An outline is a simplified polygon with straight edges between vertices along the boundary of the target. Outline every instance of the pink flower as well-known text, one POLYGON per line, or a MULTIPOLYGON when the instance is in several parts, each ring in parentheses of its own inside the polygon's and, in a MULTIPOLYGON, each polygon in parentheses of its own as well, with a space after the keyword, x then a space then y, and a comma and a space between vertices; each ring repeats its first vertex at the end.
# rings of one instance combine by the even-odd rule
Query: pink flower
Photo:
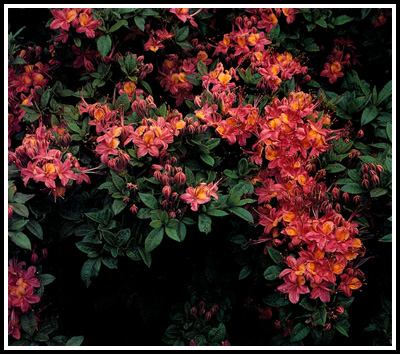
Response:
POLYGON ((189 187, 186 189, 186 193, 180 196, 180 197, 185 203, 190 204, 191 204, 191 208, 193 211, 197 211, 200 204, 204 204, 210 201, 210 189, 205 183, 201 183, 200 185, 195 188, 193 187, 189 187))
POLYGON ((181 21, 186 22, 186 20, 190 20, 189 21, 193 26, 197 28, 198 26, 196 22, 194 21, 193 16, 199 13, 202 9, 200 9, 191 15, 189 15, 189 8, 173 8, 169 10, 171 11, 170 12, 175 14, 181 21))
POLYGON ((289 300, 294 304, 298 302, 299 300, 299 295, 301 294, 305 294, 310 292, 309 288, 305 285, 305 277, 301 275, 297 276, 296 280, 294 282, 289 279, 289 276, 285 276, 284 279, 285 283, 277 287, 278 290, 283 293, 288 293, 289 295, 289 300))
POLYGON ((59 28, 60 26, 62 30, 68 31, 70 26, 70 22, 74 20, 77 16, 77 12, 74 10, 69 9, 71 8, 65 8, 61 10, 57 9, 54 9, 51 11, 55 19, 51 23, 49 28, 53 30, 59 28))

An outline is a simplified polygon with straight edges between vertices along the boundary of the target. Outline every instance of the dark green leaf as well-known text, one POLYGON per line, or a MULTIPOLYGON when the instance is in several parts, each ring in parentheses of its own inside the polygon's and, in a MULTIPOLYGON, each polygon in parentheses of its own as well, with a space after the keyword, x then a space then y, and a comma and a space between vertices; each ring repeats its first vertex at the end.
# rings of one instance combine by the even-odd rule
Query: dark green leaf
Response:
POLYGON ((86 286, 87 287, 89 287, 92 282, 92 280, 98 276, 100 270, 101 264, 101 258, 99 257, 97 258, 89 258, 83 265, 81 271, 81 278, 86 286))
POLYGON ((143 260, 146 265, 150 268, 152 261, 151 253, 149 253, 145 252, 142 248, 138 248, 139 253, 143 260))
POLYGON ((145 19, 143 17, 139 16, 135 16, 134 19, 134 21, 136 25, 140 30, 144 32, 145 30, 145 19))
POLYGON ((187 26, 185 26, 177 30, 175 34, 175 38, 176 42, 181 42, 185 40, 189 33, 189 27, 187 26))
POLYGON ((367 106, 364 110, 361 117, 361 126, 362 126, 370 122, 376 118, 379 112, 378 108, 377 108, 373 106, 367 106))
POLYGON ((282 307, 287 305, 290 303, 288 299, 285 299, 285 296, 281 294, 276 293, 272 293, 272 294, 267 295, 267 297, 263 299, 263 302, 266 304, 270 306, 277 307, 282 307))
POLYGON ((296 324, 292 331, 290 341, 293 342, 301 341, 303 339, 308 335, 312 327, 304 323, 299 323, 297 324, 296 324))
POLYGON ((217 326, 219 327, 213 328, 211 329, 208 334, 208 340, 211 342, 221 342, 225 339, 226 335, 226 329, 224 324, 222 323, 221 323, 217 326))
POLYGON ((214 166, 215 160, 209 155, 202 153, 200 155, 201 160, 207 164, 211 166, 214 166))
POLYGON ((29 217, 29 211, 27 207, 23 204, 19 203, 11 203, 9 204, 13 206, 14 209, 12 210, 19 215, 23 216, 24 217, 29 217))
POLYGON ((363 192, 363 189, 359 184, 355 183, 350 183, 343 186, 341 189, 342 192, 346 192, 350 194, 359 194, 363 192))
POLYGON ((347 169, 346 168, 346 167, 339 163, 334 163, 336 164, 328 164, 325 168, 328 173, 336 173, 341 172, 347 169))
POLYGON ((103 256, 102 259, 103 264, 107 267, 111 269, 117 269, 118 259, 111 256, 103 256))
POLYGON ((388 193, 388 190, 384 188, 374 188, 374 189, 370 191, 370 195, 372 199, 373 198, 379 197, 388 193))
POLYGON ((80 346, 82 343, 84 339, 84 336, 74 336, 67 341, 66 346, 80 346))
POLYGON ((50 274, 42 274, 38 276, 40 277, 39 278, 40 282, 43 286, 46 286, 53 282, 56 279, 55 276, 54 276, 50 274))
POLYGON ((211 225, 212 221, 210 217, 204 213, 200 213, 198 216, 198 225, 200 232, 206 233, 207 235, 210 231, 211 233, 211 225))
POLYGON ((23 330, 30 336, 32 336, 35 331, 37 324, 36 318, 35 314, 31 311, 28 312, 24 313, 23 313, 20 318, 21 325, 23 330))
POLYGON ((314 301, 308 297, 304 297, 300 302, 299 305, 309 311, 315 311, 316 309, 315 301, 314 301))
POLYGON ((253 223, 254 221, 252 214, 247 210, 241 207, 232 207, 228 209, 227 210, 231 212, 248 222, 253 223))
POLYGON ((341 15, 334 19, 333 23, 335 26, 342 25, 349 22, 353 20, 354 18, 351 17, 346 15, 341 15))
POLYGON ((279 265, 281 263, 282 265, 283 259, 283 258, 280 252, 277 250, 271 247, 267 246, 268 253, 271 258, 275 263, 279 265))
POLYGON ((12 242, 14 242, 18 247, 29 250, 31 249, 31 243, 29 239, 24 233, 19 231, 15 232, 13 232, 9 231, 8 234, 12 242))
POLYGON ((321 307, 323 308, 319 308, 313 313, 312 317, 314 321, 317 325, 321 325, 324 326, 326 322, 326 320, 327 312, 325 307, 321 307))
POLYGON ((43 231, 41 225, 35 220, 30 220, 28 224, 26 226, 29 231, 34 235, 40 239, 43 240, 43 231))
POLYGON ((388 234, 379 239, 380 242, 392 242, 392 234, 390 234, 392 233, 388 234))
POLYGON ((272 265, 265 270, 263 275, 266 280, 271 281, 275 280, 280 276, 278 275, 282 272, 282 268, 276 265, 272 265))
POLYGON ((142 80, 140 82, 142 85, 150 95, 153 95, 151 87, 146 81, 142 80))
POLYGON ((115 215, 119 214, 127 205, 122 199, 115 199, 113 202, 112 206, 112 210, 114 214, 115 215))
POLYGON ((145 241, 145 250, 148 254, 149 253, 157 247, 162 241, 164 233, 164 230, 161 226, 160 228, 152 230, 147 237, 145 241))
POLYGON ((348 320, 338 320, 335 325, 336 329, 342 334, 347 337, 349 336, 348 333, 350 326, 350 322, 349 324, 348 320))
POLYGON ((378 105, 381 103, 392 94, 392 80, 390 80, 382 89, 379 93, 377 100, 376 105, 378 105))
POLYGON ((97 41, 97 48, 99 52, 103 59, 111 50, 112 42, 111 37, 107 34, 99 37, 97 41))
POLYGON ((229 215, 228 213, 222 210, 214 209, 212 210, 207 210, 206 213, 211 216, 220 217, 221 217, 229 215))
POLYGON ((112 26, 109 31, 110 33, 116 31, 123 26, 127 26, 128 25, 128 21, 124 20, 121 20, 119 21, 112 26))
POLYGON ((149 194, 141 193, 140 192, 138 193, 140 198, 145 205, 153 210, 158 208, 158 204, 157 200, 153 195, 149 194))

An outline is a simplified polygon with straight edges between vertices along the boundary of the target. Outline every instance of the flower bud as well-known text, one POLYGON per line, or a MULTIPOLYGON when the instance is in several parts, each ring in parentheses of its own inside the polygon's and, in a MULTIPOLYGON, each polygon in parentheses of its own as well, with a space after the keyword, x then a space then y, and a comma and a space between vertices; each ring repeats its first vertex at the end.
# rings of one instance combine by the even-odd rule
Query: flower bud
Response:
POLYGON ((282 243, 282 241, 278 239, 274 239, 272 242, 272 243, 274 246, 275 247, 279 247, 282 243))
POLYGON ((363 179, 368 180, 369 180, 369 174, 368 173, 364 173, 363 175, 363 179))
POLYGON ((340 192, 338 188, 336 187, 334 187, 332 191, 332 196, 333 194, 334 199, 336 199, 336 200, 340 198, 340 192))
POLYGON ((172 166, 168 163, 169 161, 165 164, 164 168, 166 172, 166 173, 170 174, 172 170, 172 166))
POLYGON ((357 133, 356 137, 354 138, 356 139, 360 139, 364 137, 364 133, 362 129, 360 129, 357 133))
POLYGON ((174 156, 172 157, 171 158, 171 165, 174 166, 177 162, 177 158, 174 156))
POLYGON ((364 179, 362 182, 362 186, 367 189, 369 189, 370 186, 369 181, 370 180, 364 179))
POLYGON ((328 323, 324 325, 323 330, 324 331, 329 331, 330 330, 332 325, 330 324, 332 323, 328 323))
POLYGON ((184 185, 186 181, 186 175, 182 172, 178 172, 174 177, 174 182, 179 186, 184 185))
POLYGON ((335 310, 336 313, 340 315, 341 314, 345 311, 344 310, 343 306, 337 306, 335 310))
POLYGON ((42 249, 41 254, 42 252, 42 259, 43 259, 47 258, 48 254, 48 250, 49 249, 46 248, 42 249))
POLYGON ((172 219, 175 219, 176 217, 176 213, 172 211, 169 213, 169 217, 172 219))
POLYGON ((32 264, 36 264, 38 260, 38 254, 37 256, 36 252, 33 252, 31 256, 31 262, 32 264))
POLYGON ((151 167, 152 169, 161 171, 165 168, 161 165, 157 164, 153 164, 151 167))
POLYGON ((353 198, 353 202, 356 204, 358 204, 360 201, 360 196, 359 195, 355 195, 353 198))
POLYGON ((201 316, 204 315, 205 311, 205 308, 201 308, 199 311, 199 315, 201 316))
POLYGON ((377 171, 379 172, 377 173, 382 173, 384 170, 383 166, 379 165, 377 165, 375 166, 377 171))
POLYGON ((335 210, 337 213, 341 213, 341 205, 338 203, 336 203, 335 206, 335 210))
POLYGON ((368 173, 369 169, 368 164, 364 164, 362 167, 362 171, 364 174, 368 173))
POLYGON ((137 190, 138 186, 137 188, 137 185, 131 183, 127 183, 126 186, 128 190, 137 190))
MULTIPOLYGON (((174 202, 177 200, 178 196, 179 196, 177 192, 173 192, 171 196, 171 201, 174 202)), ((179 210, 178 211, 179 213, 179 210)))
POLYGON ((342 195, 343 198, 345 203, 348 203, 350 199, 349 194, 346 192, 345 191, 342 195))
POLYGON ((9 205, 8 208, 8 218, 11 218, 13 214, 13 209, 14 209, 12 205, 9 205))
POLYGON ((373 163, 369 163, 369 169, 373 171, 376 171, 376 168, 374 164, 373 163))
POLYGON ((372 180, 375 185, 378 185, 380 181, 379 177, 377 175, 373 175, 372 178, 372 180))
POLYGON ((132 214, 136 214, 138 211, 138 207, 136 205, 132 205, 130 209, 130 211, 132 214))
POLYGON ((194 104, 198 107, 201 107, 201 97, 200 95, 196 95, 194 100, 194 104))
POLYGON ((154 176, 156 180, 161 181, 163 176, 162 175, 160 171, 158 170, 157 170, 153 173, 153 177, 154 176))
POLYGON ((125 197, 124 196, 123 201, 125 204, 129 203, 130 200, 129 197, 125 197))
POLYGON ((330 214, 330 213, 332 210, 332 205, 331 203, 327 203, 327 204, 325 208, 325 214, 330 214))
POLYGON ((228 339, 226 339, 226 340, 221 342, 222 344, 222 346, 230 346, 230 343, 228 339))
POLYGON ((190 311, 190 313, 193 317, 197 318, 197 309, 196 307, 192 307, 190 311))
POLYGON ((204 309, 205 307, 205 302, 204 301, 200 301, 198 306, 199 306, 200 309, 204 309))
POLYGON ((171 187, 169 185, 165 185, 162 190, 162 193, 165 199, 168 199, 172 192, 171 187))
POLYGON ((190 340, 190 346, 197 346, 194 340, 192 340, 194 339, 190 340))
POLYGON ((70 134, 68 133, 66 133, 59 136, 58 141, 61 147, 68 147, 71 142, 72 139, 70 134))
POLYGON ((210 308, 210 312, 213 314, 211 315, 215 315, 217 312, 219 308, 220 307, 216 304, 214 305, 213 305, 211 309, 210 308))
POLYGON ((170 178, 169 177, 168 175, 164 174, 161 179, 161 181, 164 185, 168 185, 169 183, 170 178))
POLYGON ((205 322, 208 322, 212 317, 212 313, 209 311, 208 311, 205 316, 205 322))
POLYGON ((278 330, 282 329, 281 328, 281 322, 278 320, 277 319, 274 323, 274 327, 278 330))

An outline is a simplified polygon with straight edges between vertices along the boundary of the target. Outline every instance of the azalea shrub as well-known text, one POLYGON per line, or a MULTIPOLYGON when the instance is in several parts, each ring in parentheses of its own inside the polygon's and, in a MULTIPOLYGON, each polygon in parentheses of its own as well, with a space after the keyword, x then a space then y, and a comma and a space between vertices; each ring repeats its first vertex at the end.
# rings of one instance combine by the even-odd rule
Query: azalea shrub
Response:
POLYGON ((93 8, 9 9, 8 14, 8 295, 9 345, 147 345, 210 346, 391 345, 392 256, 392 94, 391 67, 392 9, 380 8, 93 8))

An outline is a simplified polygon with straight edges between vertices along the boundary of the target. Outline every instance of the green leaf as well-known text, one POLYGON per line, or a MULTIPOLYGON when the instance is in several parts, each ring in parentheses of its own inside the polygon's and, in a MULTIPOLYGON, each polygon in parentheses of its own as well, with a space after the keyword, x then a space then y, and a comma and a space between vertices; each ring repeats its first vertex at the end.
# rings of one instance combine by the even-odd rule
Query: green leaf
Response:
POLYGON ((111 269, 117 269, 118 259, 111 256, 102 256, 102 263, 107 267, 111 269))
POLYGON ((185 40, 189 33, 189 26, 185 26, 179 29, 175 32, 175 38, 176 42, 181 42, 185 40))
POLYGON ((28 208, 24 205, 19 203, 11 203, 9 204, 13 206, 14 209, 12 210, 19 215, 23 216, 24 217, 29 217, 29 212, 28 208))
POLYGON ((166 227, 165 226, 165 231, 168 237, 178 242, 179 242, 183 241, 180 238, 180 230, 179 221, 175 219, 171 219, 168 223, 166 227))
POLYGON ((112 178, 114 184, 117 188, 118 190, 123 191, 124 188, 125 190, 126 184, 126 183, 123 178, 120 177, 115 171, 111 170, 110 170, 112 178))
POLYGON ((112 210, 114 214, 115 215, 119 214, 127 205, 122 199, 114 199, 112 206, 112 210))
POLYGON ((119 247, 127 243, 131 235, 131 230, 128 228, 124 228, 126 229, 122 229, 117 232, 116 237, 117 241, 116 242, 116 247, 119 247))
POLYGON ((377 241, 384 242, 392 242, 392 234, 388 234, 384 236, 377 241))
POLYGON ((140 30, 144 32, 145 30, 145 19, 143 17, 139 16, 135 16, 134 19, 134 21, 136 25, 140 30))
POLYGON ((206 64, 202 61, 198 60, 197 63, 197 69, 199 73, 199 74, 203 76, 207 74, 208 72, 206 64))
POLYGON ((376 105, 378 105, 381 103, 392 94, 392 80, 390 80, 382 89, 379 93, 377 100, 376 105))
MULTIPOLYGON (((176 44, 177 44, 184 50, 189 50, 193 49, 193 47, 188 41, 184 41, 182 42, 176 42, 176 44)), ((198 85, 202 84, 200 80, 198 85)))
POLYGON ((353 183, 353 180, 350 178, 340 178, 342 179, 338 179, 335 183, 341 185, 347 184, 349 183, 353 183))
POLYGON ((211 225, 212 221, 210 217, 204 213, 200 213, 198 216, 198 225, 200 232, 207 234, 210 232, 211 232, 211 225))
POLYGON ((361 11, 361 18, 362 20, 366 18, 370 12, 371 10, 371 8, 362 8, 361 11))
POLYGON ((252 214, 247 210, 241 207, 232 207, 228 209, 227 210, 231 212, 248 222, 253 223, 254 221, 252 214))
POLYGON ((363 192, 363 189, 359 184, 355 183, 350 183, 343 186, 341 189, 342 192, 346 192, 350 194, 359 194, 363 192))
POLYGON ((142 80, 140 82, 142 85, 150 95, 153 95, 151 87, 146 81, 142 80))
POLYGON ((26 219, 24 220, 19 220, 14 222, 10 225, 9 226, 9 230, 15 231, 21 229, 30 221, 26 219))
POLYGON ((246 265, 247 266, 244 266, 241 270, 239 274, 239 280, 241 280, 245 278, 250 275, 252 270, 251 270, 250 266, 246 265))
POLYGON ((145 250, 148 254, 149 253, 154 250, 157 246, 159 246, 162 241, 164 233, 164 228, 160 227, 160 228, 155 229, 150 232, 145 241, 145 250))
POLYGON ((46 286, 53 282, 56 278, 56 277, 50 274, 42 274, 38 276, 40 277, 39 278, 40 282, 43 286, 46 286))
POLYGON ((272 281, 277 279, 282 271, 282 268, 276 265, 272 265, 265 270, 263 274, 265 279, 269 281, 272 281))
POLYGON ((121 105, 125 113, 130 107, 130 103, 129 96, 125 93, 118 97, 118 98, 116 101, 115 107, 117 108, 121 105))
POLYGON ((316 20, 315 23, 320 26, 324 28, 327 28, 327 22, 322 18, 320 18, 316 20))
POLYGON ((138 248, 139 253, 143 260, 146 265, 150 268, 152 261, 151 253, 149 253, 145 252, 142 248, 138 248))
POLYGON ((271 247, 267 246, 268 253, 272 260, 277 264, 282 263, 284 260, 280 252, 277 250, 271 247))
POLYGON ((201 153, 200 156, 201 160, 205 163, 211 166, 211 167, 214 166, 215 161, 211 156, 207 154, 201 153))
POLYGON ((386 130, 388 138, 392 143, 392 124, 390 123, 388 123, 386 127, 386 130))
POLYGON ((158 208, 158 204, 157 200, 153 195, 149 194, 141 193, 140 192, 138 193, 140 198, 145 205, 153 210, 158 208))
POLYGON ((99 37, 97 41, 97 48, 102 58, 103 58, 109 53, 111 49, 112 43, 111 37, 107 34, 99 37))
POLYGON ((17 192, 14 196, 13 199, 14 202, 19 203, 25 204, 28 200, 32 199, 35 195, 36 194, 25 194, 17 192))
POLYGON ((320 50, 318 45, 316 43, 312 43, 307 45, 306 45, 304 49, 307 51, 312 52, 316 52, 320 50))
POLYGON ((29 336, 32 336, 35 331, 37 324, 36 317, 32 310, 28 312, 24 313, 20 316, 20 320, 22 328, 29 336))
POLYGON ((306 337, 309 333, 312 327, 303 323, 299 323, 297 324, 296 324, 292 331, 291 335, 290 342, 295 342, 300 341, 306 337))
POLYGON ((326 320, 327 312, 325 307, 323 307, 318 309, 313 313, 312 317, 316 324, 324 326, 326 322, 326 320))
POLYGON ((112 26, 109 31, 110 33, 116 31, 123 26, 128 26, 128 21, 126 20, 121 20, 119 21, 112 26))
POLYGON ((316 309, 315 301, 314 301, 308 297, 304 297, 300 302, 299 305, 309 311, 315 311, 316 309))
POLYGON ((92 280, 98 276, 100 270, 101 264, 101 259, 102 258, 99 257, 95 258, 89 258, 83 265, 81 271, 81 278, 86 286, 87 287, 89 287, 92 282, 92 280))
POLYGON ((349 22, 353 20, 354 18, 351 17, 346 15, 341 15, 334 19, 333 23, 335 26, 342 25, 349 22))
POLYGON ((74 336, 67 341, 66 346, 80 346, 82 343, 84 339, 84 336, 74 336))
POLYGON ((364 110, 361 117, 361 126, 362 126, 370 122, 376 118, 379 112, 378 108, 373 106, 367 106, 364 110))
POLYGON ((336 164, 328 164, 325 168, 325 170, 329 173, 336 173, 341 172, 347 169, 346 168, 344 165, 343 165, 339 163, 334 163, 336 164))
POLYGON ((206 213, 208 215, 217 217, 221 217, 229 215, 228 213, 222 210, 214 209, 212 210, 207 210, 206 213))
POLYGON ((291 302, 287 299, 286 299, 284 295, 278 293, 274 293, 267 295, 263 300, 263 302, 267 305, 275 307, 282 307, 287 305, 291 302))
POLYGON ((208 340, 211 342, 218 342, 218 343, 224 340, 226 336, 226 329, 224 324, 222 323, 220 323, 217 328, 213 328, 209 331, 208 336, 208 340))
POLYGON ((24 249, 31 250, 31 244, 30 240, 24 233, 19 231, 15 232, 11 232, 11 230, 8 234, 12 242, 13 242, 19 247, 24 249))
POLYGON ((41 97, 40 102, 40 106, 42 109, 46 107, 49 101, 52 90, 49 88, 45 90, 45 91, 41 97))
POLYGON ((33 338, 33 340, 40 342, 46 342, 50 339, 48 335, 44 333, 36 333, 33 338))
POLYGON ((384 188, 374 188, 374 189, 370 191, 370 195, 372 199, 373 198, 379 197, 388 193, 388 190, 384 188))
POLYGON ((348 333, 350 325, 351 324, 347 321, 349 320, 339 320, 341 321, 336 321, 335 327, 337 331, 344 335, 344 336, 349 337, 348 333))

